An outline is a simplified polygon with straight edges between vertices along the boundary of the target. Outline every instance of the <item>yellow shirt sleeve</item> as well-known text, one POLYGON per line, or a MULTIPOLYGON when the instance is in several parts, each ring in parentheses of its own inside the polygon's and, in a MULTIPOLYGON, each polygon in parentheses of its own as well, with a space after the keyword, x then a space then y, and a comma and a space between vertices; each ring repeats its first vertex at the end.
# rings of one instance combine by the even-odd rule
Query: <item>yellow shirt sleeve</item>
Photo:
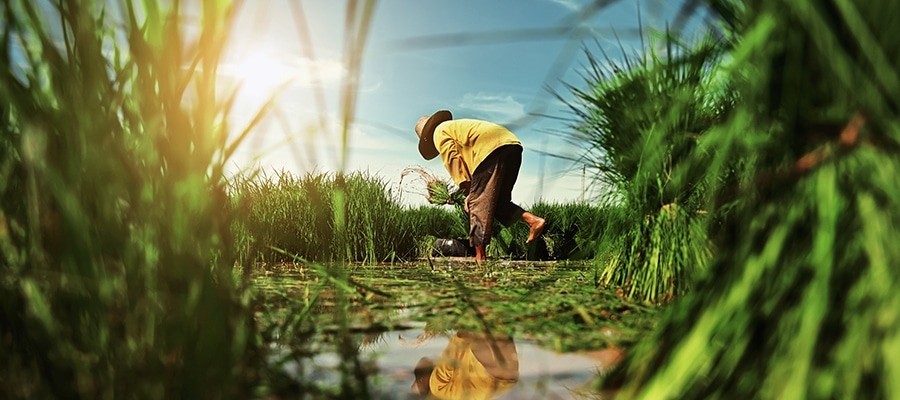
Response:
POLYGON ((444 165, 451 177, 457 185, 470 180, 473 173, 484 159, 497 148, 507 145, 521 145, 520 141, 514 134, 504 127, 497 124, 485 121, 470 119, 447 120, 437 126, 434 133, 433 140, 441 156, 444 165))
POLYGON ((442 159, 444 165, 454 182, 458 185, 463 182, 471 180, 471 172, 461 153, 462 145, 453 137, 447 134, 442 134, 439 138, 437 128, 434 139, 442 159))

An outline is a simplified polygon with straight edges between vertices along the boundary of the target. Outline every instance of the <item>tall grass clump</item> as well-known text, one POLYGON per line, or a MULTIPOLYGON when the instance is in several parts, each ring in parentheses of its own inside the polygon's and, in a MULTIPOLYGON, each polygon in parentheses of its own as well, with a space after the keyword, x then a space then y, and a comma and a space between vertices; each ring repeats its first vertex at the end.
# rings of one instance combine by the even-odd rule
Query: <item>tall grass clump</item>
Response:
POLYGON ((621 397, 648 399, 671 398, 694 399, 739 398, 784 399, 900 399, 900 268, 900 161, 900 38, 892 34, 900 3, 893 1, 850 2, 819 0, 800 0, 789 2, 709 2, 736 11, 738 35, 728 63, 729 76, 742 96, 731 117, 705 135, 701 144, 706 156, 692 158, 683 166, 685 171, 702 164, 711 176, 722 176, 734 159, 742 159, 734 180, 720 180, 709 189, 710 204, 730 205, 716 239, 717 255, 691 295, 677 303, 653 335, 638 345, 615 376, 626 378, 621 397))
MULTIPOLYGON (((605 233, 605 225, 609 216, 609 208, 585 203, 547 203, 541 202, 532 206, 532 211, 537 215, 543 216, 547 222, 547 226, 543 235, 546 240, 550 257, 561 260, 583 260, 590 259, 596 256, 596 248, 595 244, 605 233)), ((528 234, 527 226, 522 225, 523 243, 528 234)))
POLYGON ((599 273, 603 284, 623 288, 629 297, 654 302, 661 302, 685 293, 693 277, 705 267, 712 252, 702 228, 705 213, 703 199, 705 183, 702 169, 693 169, 681 180, 673 180, 674 171, 696 151, 699 141, 728 111, 733 100, 732 91, 714 79, 716 62, 721 59, 721 41, 710 35, 693 44, 684 44, 668 33, 658 41, 662 49, 652 44, 638 56, 629 55, 623 47, 621 60, 614 60, 600 47, 602 58, 587 50, 588 67, 583 76, 586 89, 569 85, 575 99, 568 102, 576 116, 568 139, 583 149, 581 155, 573 159, 595 172, 595 179, 610 191, 603 201, 618 207, 611 217, 608 229, 621 232, 617 235, 606 235, 600 245, 599 273))
POLYGON ((153 2, 47 1, 7 1, 0 3, 0 104, 0 302, 0 344, 3 354, 0 369, 0 398, 221 398, 246 396, 250 386, 253 324, 232 274, 236 256, 232 248, 222 166, 236 143, 227 143, 226 113, 216 89, 215 72, 233 9, 226 1, 205 1, 199 5, 200 25, 187 36, 187 23, 178 4, 165 10, 153 2))
POLYGON ((465 234, 465 228, 452 212, 434 207, 407 208, 401 205, 398 197, 381 178, 362 172, 351 172, 343 174, 309 173, 299 177, 282 171, 274 176, 259 175, 251 179, 236 179, 232 192, 246 207, 247 216, 237 228, 252 246, 246 248, 252 252, 248 257, 274 261, 290 259, 284 253, 297 255, 307 260, 376 262, 409 260, 420 256, 427 237, 452 237, 465 234), (339 189, 344 197, 346 232, 338 234, 334 219, 335 196, 339 189))

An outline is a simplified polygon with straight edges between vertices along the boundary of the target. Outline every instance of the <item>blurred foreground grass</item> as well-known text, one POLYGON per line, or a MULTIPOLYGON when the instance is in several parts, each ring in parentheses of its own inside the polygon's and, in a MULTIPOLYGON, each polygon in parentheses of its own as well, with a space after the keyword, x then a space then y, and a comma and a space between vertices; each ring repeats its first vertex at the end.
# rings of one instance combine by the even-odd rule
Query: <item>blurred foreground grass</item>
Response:
POLYGON ((199 6, 199 35, 187 35, 180 8, 164 9, 155 2, 40 2, 12 0, 0 3, 0 66, 0 249, 0 342, 4 360, 0 365, 0 398, 230 398, 247 396, 253 388, 257 350, 248 299, 233 273, 236 259, 231 234, 231 218, 221 167, 239 142, 228 142, 226 97, 217 94, 216 71, 233 9, 227 1, 204 1, 199 6))
MULTIPOLYGON (((644 65, 595 84, 594 90, 614 89, 640 96, 651 79, 619 80, 625 76, 662 74, 670 84, 682 75, 665 75, 669 64, 704 72, 688 94, 674 89, 642 101, 642 107, 621 109, 604 105, 588 106, 584 126, 612 129, 591 131, 602 145, 624 151, 625 157, 606 160, 615 172, 628 172, 632 161, 650 172, 625 181, 617 190, 633 207, 648 206, 625 226, 637 247, 623 247, 614 278, 649 290, 647 272, 630 267, 658 249, 675 256, 664 263, 642 263, 653 269, 649 283, 707 258, 708 267, 689 276, 691 291, 673 304, 654 333, 635 347, 618 374, 605 381, 607 387, 624 386, 621 397, 649 399, 771 398, 775 399, 900 398, 900 310, 900 246, 900 182, 897 174, 900 151, 900 79, 900 39, 892 33, 891 23, 900 16, 900 3, 893 1, 798 0, 787 2, 713 0, 685 3, 682 16, 711 15, 717 23, 705 40, 724 54, 711 65, 704 65, 702 45, 658 65, 644 65), (667 249, 659 236, 694 231, 694 221, 709 240, 682 240, 681 249, 667 249), (680 225, 652 225, 663 205, 688 211, 680 225), (713 116, 698 126, 684 123, 697 106, 712 106, 713 116), (642 139, 640 147, 619 140, 622 136, 642 139), (722 108, 709 97, 727 93, 722 108), (604 117, 619 118, 609 125, 597 124, 604 117), (654 123, 642 125, 650 108, 654 123), (711 243, 714 253, 703 251, 711 243), (649 202, 639 198, 649 192, 649 202)), ((678 46, 682 38, 666 36, 670 46, 678 46)))

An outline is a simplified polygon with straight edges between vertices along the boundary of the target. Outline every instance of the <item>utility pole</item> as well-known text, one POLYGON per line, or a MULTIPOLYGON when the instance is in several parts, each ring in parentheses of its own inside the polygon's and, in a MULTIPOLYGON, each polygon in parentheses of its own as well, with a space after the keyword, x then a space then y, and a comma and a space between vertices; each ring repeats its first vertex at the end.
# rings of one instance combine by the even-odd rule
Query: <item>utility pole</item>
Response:
POLYGON ((582 170, 581 191, 581 202, 585 204, 585 188, 586 170, 586 166, 582 164, 582 170))

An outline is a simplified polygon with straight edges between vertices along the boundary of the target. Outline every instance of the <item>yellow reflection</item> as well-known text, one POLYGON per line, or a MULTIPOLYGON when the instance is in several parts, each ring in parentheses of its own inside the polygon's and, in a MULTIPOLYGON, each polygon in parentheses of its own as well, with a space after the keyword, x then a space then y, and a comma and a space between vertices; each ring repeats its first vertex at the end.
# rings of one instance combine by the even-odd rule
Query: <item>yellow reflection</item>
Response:
POLYGON ((415 367, 416 380, 411 388, 419 394, 441 399, 467 399, 478 400, 493 399, 505 393, 517 383, 519 378, 519 369, 518 356, 512 336, 498 334, 489 335, 479 332, 461 330, 452 337, 447 347, 436 362, 428 358, 422 358, 415 367))

